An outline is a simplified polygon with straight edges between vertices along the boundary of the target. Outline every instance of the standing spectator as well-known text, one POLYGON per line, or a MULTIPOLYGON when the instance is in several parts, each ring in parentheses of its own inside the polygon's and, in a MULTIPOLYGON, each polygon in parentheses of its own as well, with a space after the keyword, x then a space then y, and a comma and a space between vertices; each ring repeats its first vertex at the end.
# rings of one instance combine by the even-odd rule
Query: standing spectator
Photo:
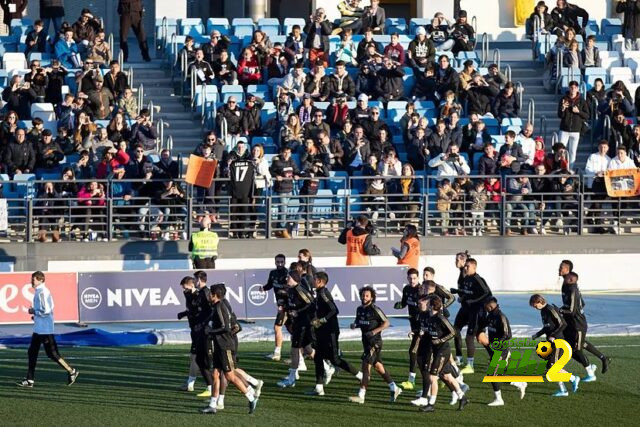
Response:
POLYGON ((209 43, 205 43, 200 46, 202 48, 205 55, 205 59, 208 63, 213 65, 219 58, 223 50, 227 52, 232 41, 226 36, 221 35, 220 30, 213 30, 210 35, 210 39, 209 43))
POLYGON ((461 150, 468 153, 472 166, 474 165, 474 160, 473 160, 475 153, 482 152, 486 152, 486 144, 492 144, 492 140, 484 122, 479 120, 471 125, 471 129, 465 128, 466 134, 463 139, 463 143, 461 146, 461 150))
POLYGON ((439 180, 443 179, 439 177, 452 177, 462 175, 467 175, 470 173, 470 169, 464 157, 459 155, 459 147, 456 145, 450 144, 447 151, 435 156, 429 161, 428 165, 433 168, 438 168, 437 175, 439 180))
POLYGON ((143 59, 146 63, 151 61, 149 54, 147 42, 143 24, 143 16, 144 10, 142 0, 119 0, 117 11, 120 16, 120 29, 119 33, 120 47, 123 52, 123 58, 124 62, 128 62, 128 56, 129 52, 127 40, 129 29, 132 28, 136 36, 143 59))
POLYGON ((455 46, 455 41, 450 36, 451 29, 454 24, 444 17, 444 13, 437 12, 429 25, 428 24, 426 30, 434 44, 437 51, 449 51, 455 46))
POLYGON ((516 118, 519 116, 520 108, 513 83, 508 81, 504 88, 495 99, 493 103, 492 110, 494 117, 498 119, 499 123, 505 118, 516 118))
POLYGON ((185 38, 184 44, 182 48, 179 52, 177 56, 181 58, 186 55, 187 64, 195 60, 196 54, 195 41, 192 36, 187 35, 185 38))
POLYGON ((361 170, 365 162, 371 154, 369 141, 365 138, 362 126, 356 125, 354 128, 352 138, 349 140, 345 150, 345 156, 346 160, 345 163, 349 176, 352 176, 354 171, 361 170))
POLYGON ((322 132, 318 134, 319 148, 320 152, 328 154, 330 170, 343 170, 344 168, 343 164, 344 150, 340 141, 336 138, 332 139, 328 134, 322 132))
POLYGON ((9 84, 2 92, 2 100, 6 103, 4 108, 9 111, 13 111, 17 113, 18 117, 23 120, 27 120, 31 118, 31 104, 33 100, 30 93, 30 82, 22 82, 22 77, 18 74, 16 74, 11 77, 9 84))
POLYGON ((318 8, 313 16, 311 14, 309 22, 305 25, 304 32, 307 36, 305 43, 305 48, 309 49, 309 62, 313 67, 319 59, 326 68, 329 62, 329 51, 330 47, 329 36, 332 32, 331 25, 327 19, 323 8, 318 8))
POLYGON ((388 126, 380 117, 380 109, 377 107, 373 107, 370 109, 371 113, 370 117, 366 120, 361 121, 361 125, 365 133, 366 137, 371 143, 372 150, 373 152, 373 146, 381 146, 380 130, 384 128, 389 136, 391 132, 388 126))
POLYGON ((224 118, 226 120, 227 134, 227 145, 232 149, 235 145, 238 136, 240 136, 242 132, 242 121, 243 111, 237 106, 237 100, 235 96, 231 96, 227 99, 227 103, 218 109, 216 120, 218 129, 220 129, 224 118))
POLYGON ((246 85, 260 84, 262 80, 262 75, 258 58, 252 50, 248 48, 245 48, 242 53, 242 57, 238 63, 237 71, 239 84, 243 85, 246 89, 246 85))
POLYGON ((64 6, 64 0, 40 0, 39 3, 40 17, 44 22, 44 31, 45 35, 49 34, 50 25, 53 21, 53 29, 54 33, 53 44, 57 41, 62 27, 62 19, 65 15, 64 6))
POLYGON ((102 159, 98 164, 96 168, 96 178, 101 179, 105 179, 115 170, 122 167, 124 169, 129 162, 130 158, 124 149, 112 147, 104 151, 102 159))
POLYGON ((584 68, 595 67, 601 67, 601 61, 598 47, 595 46, 595 42, 596 40, 594 34, 587 37, 586 44, 581 52, 581 58, 584 68))
POLYGON ((507 211, 506 216, 506 235, 512 235, 511 224, 511 220, 514 210, 523 217, 520 222, 522 235, 528 235, 530 230, 535 233, 537 232, 533 218, 533 205, 528 199, 532 191, 528 177, 524 176, 512 177, 507 180, 507 191, 510 195, 506 207, 507 211))
POLYGON ((616 13, 624 13, 622 33, 625 39, 625 47, 627 51, 640 50, 640 7, 636 0, 619 0, 616 6, 616 13))
POLYGON ((607 140, 601 140, 598 145, 598 151, 590 155, 585 166, 586 186, 593 194, 590 199, 595 202, 588 208, 589 216, 593 217, 593 224, 599 226, 594 231, 601 234, 606 232, 603 226, 605 217, 607 216, 607 212, 602 209, 607 205, 599 201, 607 200, 607 195, 604 176, 607 170, 611 159, 607 154, 609 148, 607 140))
POLYGON ((479 159, 478 170, 479 175, 489 176, 497 174, 499 169, 498 157, 497 152, 491 142, 484 143, 483 154, 479 159))
POLYGON ((74 40, 74 33, 70 26, 64 29, 64 37, 58 40, 55 45, 55 57, 60 60, 61 64, 66 68, 71 69, 82 68, 82 61, 75 41, 74 40))
POLYGON ((66 83, 66 78, 68 71, 63 67, 61 65, 59 59, 53 59, 51 63, 51 69, 47 72, 48 82, 46 89, 45 102, 50 103, 56 106, 62 101, 62 88, 66 83))
POLYGON ((322 101, 321 97, 325 91, 324 87, 327 83, 328 77, 325 77, 325 67, 321 64, 316 64, 313 68, 310 73, 307 74, 304 87, 305 93, 309 95, 311 100, 315 100, 322 101))
POLYGON ((178 179, 180 174, 179 170, 179 166, 177 161, 173 160, 171 153, 169 149, 163 149, 160 154, 160 160, 154 164, 154 169, 159 172, 161 176, 168 178, 174 179, 178 179))
POLYGON ((253 193, 255 172, 254 164, 251 160, 251 155, 246 146, 244 140, 239 140, 236 146, 230 156, 229 170, 230 184, 229 193, 231 197, 230 202, 230 237, 241 238, 251 238, 253 233, 249 229, 249 223, 253 193))
MULTIPOLYGON (((589 106, 594 105, 594 99, 597 105, 601 104, 606 98, 606 89, 603 80, 600 78, 596 78, 594 81, 593 86, 587 93, 587 101, 589 106)), ((638 110, 638 105, 636 102, 636 110, 638 110)))
POLYGON ((489 84, 480 73, 476 72, 472 75, 472 79, 467 86, 466 91, 467 109, 469 115, 477 114, 482 115, 491 112, 491 102, 499 93, 500 89, 489 84))
POLYGON ((441 235, 445 236, 449 236, 449 227, 451 203, 458 193, 451 187, 450 181, 447 177, 441 180, 438 186, 436 207, 440 216, 440 221, 441 235))
POLYGON ((404 91, 403 78, 405 74, 403 70, 399 65, 388 58, 383 59, 384 67, 378 71, 375 89, 376 94, 379 101, 386 102, 400 100, 404 98, 404 91))
POLYGON ((42 141, 34 146, 36 153, 36 162, 35 166, 37 174, 46 173, 57 172, 57 168, 64 157, 64 154, 60 146, 52 139, 52 133, 48 128, 42 131, 42 141))
POLYGON ((569 92, 563 97, 558 106, 558 117, 561 119, 559 141, 566 145, 569 153, 569 168, 573 165, 576 159, 576 155, 580 138, 580 134, 584 125, 585 121, 589 119, 590 114, 588 106, 579 93, 579 83, 573 80, 569 84, 569 92))
POLYGON ((103 29, 99 29, 92 43, 89 51, 88 56, 94 59, 94 61, 102 67, 111 62, 112 56, 109 44, 105 39, 106 35, 103 29))
POLYGON ((440 101, 440 96, 436 92, 437 83, 435 75, 436 71, 435 65, 431 63, 427 63, 423 72, 419 72, 419 68, 413 68, 414 74, 416 79, 416 83, 412 90, 412 95, 415 100, 421 100, 430 101, 436 104, 440 101))
POLYGON ((52 232, 52 242, 60 242, 59 221, 64 214, 64 202, 60 200, 61 196, 57 191, 52 182, 46 182, 40 191, 37 197, 36 207, 34 209, 34 213, 39 223, 37 240, 41 242, 46 242, 49 230, 52 232), (58 208, 62 205, 62 208, 58 208))
POLYGON ((237 69, 234 63, 230 60, 228 51, 225 49, 221 50, 219 55, 216 55, 216 58, 214 62, 210 63, 212 67, 214 75, 216 76, 218 80, 221 85, 225 85, 237 84, 237 69))
POLYGON ((510 130, 505 133, 505 144, 500 147, 499 153, 500 171, 504 174, 511 172, 517 173, 520 172, 522 164, 524 163, 525 159, 521 146, 515 142, 516 135, 514 131, 510 130))
POLYGON ((3 23, 8 27, 10 27, 11 20, 16 19, 22 19, 24 12, 26 9, 28 4, 28 0, 5 0, 0 3, 0 7, 3 13, 3 23))
POLYGON ((622 111, 618 110, 613 113, 613 119, 611 125, 611 142, 612 146, 623 145, 629 149, 634 139, 634 133, 631 126, 627 124, 627 119, 622 111))
POLYGON ((380 0, 371 0, 371 5, 364 8, 362 16, 362 28, 371 28, 374 34, 384 34, 386 16, 383 8, 379 6, 380 0))
POLYGON ((80 156, 77 162, 73 164, 73 170, 76 180, 86 180, 95 178, 95 169, 92 162, 90 158, 90 154, 88 150, 83 150, 80 152, 80 156))
POLYGON ((36 157, 32 145, 26 141, 26 130, 19 128, 15 132, 15 136, 14 141, 7 146, 4 155, 4 162, 6 169, 12 177, 16 175, 32 173, 35 167, 36 157))
POLYGON ((581 53, 579 47, 577 40, 572 40, 569 44, 568 48, 565 50, 563 58, 563 67, 578 69, 582 72, 584 71, 584 66, 581 53))
POLYGON ((18 116, 16 112, 8 109, 4 118, 0 124, 0 150, 4 150, 4 149, 12 140, 15 136, 15 132, 18 128, 18 116))
POLYGON ((278 228, 280 229, 275 232, 276 237, 285 238, 291 238, 292 226, 287 220, 288 214, 288 205, 293 192, 294 180, 299 178, 299 169, 291 157, 291 150, 287 147, 281 147, 279 155, 273 158, 270 170, 272 176, 275 180, 273 192, 277 199, 279 215, 279 221, 278 228))
POLYGON ((430 152, 428 148, 427 139, 425 135, 425 130, 417 127, 415 135, 411 135, 409 138, 409 143, 407 147, 408 159, 412 166, 416 170, 424 170, 429 159, 430 152))
MULTIPOLYGON (((251 41, 248 47, 253 53, 256 57, 259 65, 259 67, 265 67, 267 64, 267 57, 272 51, 274 47, 273 43, 269 39, 269 38, 264 32, 260 30, 255 30, 253 34, 251 41)), ((282 47, 280 43, 280 50, 280 51, 282 47)))
POLYGON ((295 64, 299 63, 304 61, 305 51, 305 44, 303 35, 300 26, 296 24, 292 28, 292 30, 285 41, 284 50, 286 56, 290 63, 295 64))
POLYGON ((128 82, 127 74, 121 71, 120 70, 120 65, 118 61, 114 60, 109 62, 109 72, 104 75, 104 87, 110 91, 115 99, 117 99, 121 97, 126 89, 129 87, 128 82))
POLYGON ((99 120, 105 120, 110 117, 115 105, 115 99, 112 93, 108 88, 104 87, 104 78, 99 74, 94 83, 96 87, 87 94, 89 98, 88 102, 93 116, 99 120))
POLYGON ((259 136, 262 134, 261 125, 261 119, 260 117, 262 108, 264 105, 264 101, 260 98, 252 94, 248 94, 244 110, 242 114, 242 126, 244 135, 251 137, 259 136))
POLYGON ((314 235, 313 230, 313 224, 310 219, 313 208, 313 199, 318 194, 318 190, 320 186, 320 180, 317 178, 324 178, 329 177, 329 165, 318 158, 312 161, 306 161, 301 175, 304 179, 302 187, 300 190, 300 202, 299 213, 303 215, 305 223, 305 237, 311 237, 314 235))
POLYGON ((488 197, 484 183, 482 180, 478 180, 475 184, 473 189, 470 193, 471 209, 472 236, 482 236, 484 229, 484 221, 485 213, 488 197))
POLYGON ((139 179, 144 177, 145 173, 144 169, 144 165, 151 161, 144 154, 144 149, 141 145, 137 145, 133 147, 132 154, 128 163, 126 166, 126 174, 127 178, 132 179, 139 179))
POLYGON ((278 41, 274 46, 267 58, 266 73, 267 84, 271 87, 274 88, 282 84, 284 79, 289 73, 289 63, 285 55, 282 52, 281 45, 278 41))
POLYGON ((42 20, 36 20, 33 25, 33 29, 27 33, 27 37, 25 42, 26 48, 25 52, 25 56, 28 57, 31 52, 47 53, 47 42, 46 44, 47 34, 43 30, 44 26, 42 20))
POLYGON ((85 207, 84 212, 83 225, 85 236, 84 241, 96 241, 99 237, 98 231, 102 231, 103 227, 100 223, 105 216, 105 207, 106 203, 104 186, 95 181, 82 186, 77 195, 78 199, 78 205, 85 207), (91 229, 92 223, 95 230, 91 229))
POLYGON ((157 147, 157 139, 158 137, 155 126, 151 121, 150 112, 147 108, 143 108, 140 112, 139 116, 136 119, 136 123, 132 126, 131 131, 132 136, 130 142, 132 145, 137 144, 141 144, 144 148, 146 152, 155 151, 157 147))
POLYGON ((487 192, 488 197, 487 206, 485 210, 485 216, 487 219, 491 219, 491 225, 496 227, 497 223, 496 218, 500 218, 500 209, 502 198, 502 189, 501 182, 498 178, 494 177, 489 178, 485 179, 485 188, 487 192))
POLYGON ((390 44, 385 47, 384 52, 385 56, 401 66, 405 63, 405 54, 404 49, 399 42, 399 34, 396 32, 391 35, 391 39, 390 44))
POLYGON ((457 55, 458 52, 463 51, 474 51, 474 45, 475 33, 473 28, 467 21, 467 13, 464 9, 459 11, 458 19, 451 30, 451 36, 454 41, 454 45, 452 48, 452 52, 457 55))
POLYGON ((72 26, 74 34, 74 39, 78 46, 81 53, 86 55, 88 53, 89 49, 95 38, 97 30, 101 28, 100 24, 93 16, 90 10, 86 8, 83 8, 80 16, 76 22, 72 26))
POLYGON ((415 38, 409 44, 407 54, 407 63, 411 68, 420 67, 425 67, 427 63, 434 62, 436 50, 433 41, 427 37, 425 28, 421 26, 417 28, 415 38))
POLYGON ((406 163, 402 167, 402 173, 398 183, 397 193, 400 195, 391 199, 394 204, 394 207, 397 212, 396 217, 405 221, 399 221, 400 227, 412 227, 415 231, 415 226, 410 224, 416 217, 420 207, 421 182, 415 179, 415 172, 411 164, 406 163))

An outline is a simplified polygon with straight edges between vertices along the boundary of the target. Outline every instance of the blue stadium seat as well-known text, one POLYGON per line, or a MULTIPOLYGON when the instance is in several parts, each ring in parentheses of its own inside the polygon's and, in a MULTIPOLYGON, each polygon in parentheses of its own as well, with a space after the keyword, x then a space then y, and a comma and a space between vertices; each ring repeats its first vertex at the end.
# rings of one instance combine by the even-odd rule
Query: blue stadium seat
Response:
POLYGON ((276 110, 274 109, 264 109, 264 107, 261 111, 261 121, 264 126, 270 119, 277 117, 276 116, 276 110))
POLYGON ((430 24, 430 19, 426 18, 412 18, 410 21, 409 27, 410 35, 415 35, 417 27, 419 26, 423 26, 425 27, 430 24))
POLYGON ((184 18, 180 20, 179 30, 181 35, 188 35, 193 37, 197 40, 201 40, 203 33, 204 29, 201 18, 184 18))
POLYGON ((271 146, 275 145, 272 138, 270 137, 253 137, 250 144, 254 145, 259 143, 263 145, 264 146, 271 146))
POLYGON ((317 195, 313 199, 313 219, 327 219, 331 217, 333 213, 333 195, 332 190, 328 189, 319 189, 317 195))
POLYGON ((254 24, 251 18, 235 18, 232 20, 233 34, 239 38, 242 38, 246 36, 252 36, 255 28, 254 24))
POLYGON ((200 85, 195 95, 194 100, 194 108, 197 116, 201 110, 203 103, 207 104, 212 102, 215 104, 218 100, 218 91, 217 86, 213 85, 200 85), (204 97, 203 95, 202 88, 204 88, 204 97))
POLYGON ((207 33, 211 33, 212 31, 217 30, 223 35, 230 35, 230 26, 228 18, 209 18, 207 21, 207 33))
POLYGON ((349 198, 349 204, 353 206, 357 203, 359 193, 357 189, 352 188, 350 189, 338 189, 336 192, 336 197, 335 197, 337 208, 338 213, 342 214, 346 212, 347 198, 349 198))
POLYGON ((16 185, 16 192, 19 198, 33 198, 36 194, 36 190, 32 182, 36 180, 36 174, 21 174, 14 176, 13 181, 16 185))
POLYGON ((334 194, 338 194, 341 189, 343 190, 347 188, 348 184, 348 176, 346 171, 330 171, 330 177, 334 179, 328 179, 327 183, 328 187, 334 194))
POLYGON ((485 123, 487 130, 490 134, 499 134, 500 132, 500 127, 497 119, 496 119, 492 117, 482 117, 481 120, 485 123))
POLYGON ((252 94, 261 98, 265 101, 271 100, 271 94, 273 92, 269 89, 268 85, 248 85, 246 91, 247 94, 252 94))
POLYGON ((235 96, 238 102, 244 101, 244 88, 240 85, 222 85, 220 91, 222 98, 222 102, 226 103, 230 96, 235 96))
MULTIPOLYGON (((504 118, 501 122, 501 133, 505 133, 510 128, 515 127, 519 129, 523 126, 523 122, 521 118, 504 118)), ((518 130, 516 133, 520 132, 518 130)))
MULTIPOLYGON (((166 35, 167 39, 167 42, 169 42, 173 34, 178 34, 178 19, 174 18, 166 18, 166 23, 167 31, 166 35)), ((163 36, 163 32, 162 27, 163 18, 156 18, 155 25, 156 39, 160 41, 163 36)))
POLYGON ((374 41, 382 44, 383 46, 383 48, 391 42, 391 36, 389 35, 373 35, 373 39, 374 41))
POLYGON ((622 26, 622 21, 618 18, 605 18, 601 20, 601 32, 603 35, 612 36, 612 35, 621 34, 622 26))
POLYGON ((262 18, 258 20, 258 28, 262 31, 266 33, 270 38, 279 34, 280 28, 280 21, 276 18, 262 18))
POLYGON ((288 34, 292 31, 292 27, 295 25, 299 25, 301 29, 302 30, 303 30, 306 24, 304 18, 290 18, 288 17, 284 19, 283 26, 283 32, 281 32, 285 35, 290 35, 288 34))
POLYGON ((402 34, 406 34, 408 30, 406 20, 403 18, 386 18, 385 23, 385 34, 391 34, 395 32, 402 34))

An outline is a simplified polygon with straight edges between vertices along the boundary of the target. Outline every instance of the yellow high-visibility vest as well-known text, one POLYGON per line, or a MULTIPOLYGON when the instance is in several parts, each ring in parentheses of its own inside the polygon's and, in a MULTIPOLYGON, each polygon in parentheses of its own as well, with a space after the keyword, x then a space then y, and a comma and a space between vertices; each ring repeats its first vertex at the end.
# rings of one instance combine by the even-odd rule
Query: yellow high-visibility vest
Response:
POLYGON ((192 258, 210 258, 218 255, 218 248, 219 238, 217 233, 207 230, 203 230, 192 234, 191 238, 193 246, 191 254, 192 258))

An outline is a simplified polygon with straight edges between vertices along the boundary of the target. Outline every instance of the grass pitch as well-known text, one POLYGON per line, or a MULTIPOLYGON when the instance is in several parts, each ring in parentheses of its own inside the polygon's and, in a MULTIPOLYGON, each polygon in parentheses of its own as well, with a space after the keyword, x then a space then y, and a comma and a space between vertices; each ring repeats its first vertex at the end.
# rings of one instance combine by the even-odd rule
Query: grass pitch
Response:
MULTIPOLYGON (((77 384, 66 387, 66 374, 41 353, 36 375, 36 386, 32 389, 20 389, 13 384, 26 374, 26 349, 0 350, 0 417, 2 425, 45 425, 49 426, 98 425, 120 426, 127 425, 231 425, 292 426, 313 425, 352 426, 413 425, 439 422, 443 425, 602 425, 636 425, 640 414, 638 381, 640 377, 640 337, 609 337, 591 339, 614 360, 606 376, 597 371, 597 383, 580 384, 579 392, 566 398, 551 398, 556 384, 530 384, 525 399, 520 401, 516 388, 503 385, 504 407, 491 408, 486 405, 494 397, 489 383, 480 383, 488 361, 484 348, 476 353, 476 373, 464 376, 471 389, 468 395, 472 402, 460 413, 448 404, 450 393, 446 390, 440 390, 435 414, 421 413, 409 403, 414 397, 414 391, 405 391, 395 404, 388 403, 388 386, 374 373, 364 406, 348 403, 347 397, 358 392, 357 380, 341 371, 325 389, 326 397, 306 397, 303 392, 314 387, 313 361, 306 361, 310 371, 304 372, 294 388, 282 390, 275 383, 288 372, 285 363, 265 360, 264 355, 272 350, 272 343, 241 343, 240 366, 266 383, 255 415, 247 415, 246 399, 230 386, 225 402, 226 409, 213 416, 199 415, 198 410, 207 404, 195 394, 176 391, 186 377, 188 366, 188 346, 108 348, 61 348, 61 353, 80 373, 77 384)), ((388 341, 384 343, 383 361, 398 384, 407 378, 408 341, 388 341)), ((360 342, 346 342, 340 345, 349 363, 360 364, 360 342)), ((584 377, 584 370, 572 360, 567 366, 569 371, 584 377)), ((196 390, 202 391, 203 381, 198 378, 196 390)), ((283 355, 288 355, 288 348, 283 348, 283 355)), ((589 360, 600 365, 592 355, 589 360)))

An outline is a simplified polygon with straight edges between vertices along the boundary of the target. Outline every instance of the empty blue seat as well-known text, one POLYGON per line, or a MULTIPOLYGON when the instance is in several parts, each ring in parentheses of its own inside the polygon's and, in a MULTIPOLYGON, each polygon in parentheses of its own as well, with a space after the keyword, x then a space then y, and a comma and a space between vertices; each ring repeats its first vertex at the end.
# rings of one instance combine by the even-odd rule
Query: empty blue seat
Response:
POLYGON ((411 35, 415 35, 417 28, 417 27, 421 26, 425 27, 430 24, 430 19, 426 18, 411 18, 409 26, 409 30, 411 35))
POLYGON ((238 102, 244 101, 244 88, 240 85, 222 85, 220 90, 222 97, 222 102, 226 103, 230 96, 235 96, 238 102))
POLYGON ((204 30, 202 22, 200 18, 184 18, 180 20, 180 25, 179 27, 181 35, 188 35, 195 38, 197 40, 201 39, 204 30))
POLYGON ((501 122, 501 129, 502 133, 504 133, 511 127, 517 127, 521 128, 523 126, 523 122, 521 118, 503 118, 501 122))
POLYGON ((385 34, 392 34, 396 32, 400 34, 407 34, 407 26, 405 18, 386 18, 385 23, 385 34))
POLYGON ((209 18, 207 21, 207 32, 210 33, 215 30, 219 31, 223 35, 229 35, 230 31, 230 26, 228 18, 209 18))
POLYGON ((610 36, 620 34, 622 29, 622 21, 618 18, 605 18, 601 20, 601 32, 603 35, 610 36))
POLYGON ((292 27, 295 25, 299 25, 302 32, 306 24, 304 18, 290 18, 288 17, 284 19, 283 26, 283 33, 284 35, 288 35, 292 31, 292 27))
POLYGON ((274 146, 273 139, 270 137, 253 137, 251 142, 253 146, 254 145, 259 143, 266 147, 267 146, 274 146))
POLYGON ((266 33, 270 38, 279 34, 280 28, 280 21, 276 18, 262 18, 258 20, 258 28, 262 31, 266 33))
POLYGON ((313 199, 313 219, 326 219, 331 217, 333 213, 333 205, 334 201, 333 194, 332 190, 328 189, 319 189, 317 195, 313 199))
POLYGON ((234 18, 232 21, 233 32, 236 37, 242 38, 246 36, 252 36, 255 28, 254 24, 251 18, 234 18))
POLYGON ((13 180, 16 185, 16 190, 17 196, 21 198, 27 197, 31 198, 36 196, 36 190, 33 184, 36 179, 36 174, 21 174, 14 176, 13 180))

